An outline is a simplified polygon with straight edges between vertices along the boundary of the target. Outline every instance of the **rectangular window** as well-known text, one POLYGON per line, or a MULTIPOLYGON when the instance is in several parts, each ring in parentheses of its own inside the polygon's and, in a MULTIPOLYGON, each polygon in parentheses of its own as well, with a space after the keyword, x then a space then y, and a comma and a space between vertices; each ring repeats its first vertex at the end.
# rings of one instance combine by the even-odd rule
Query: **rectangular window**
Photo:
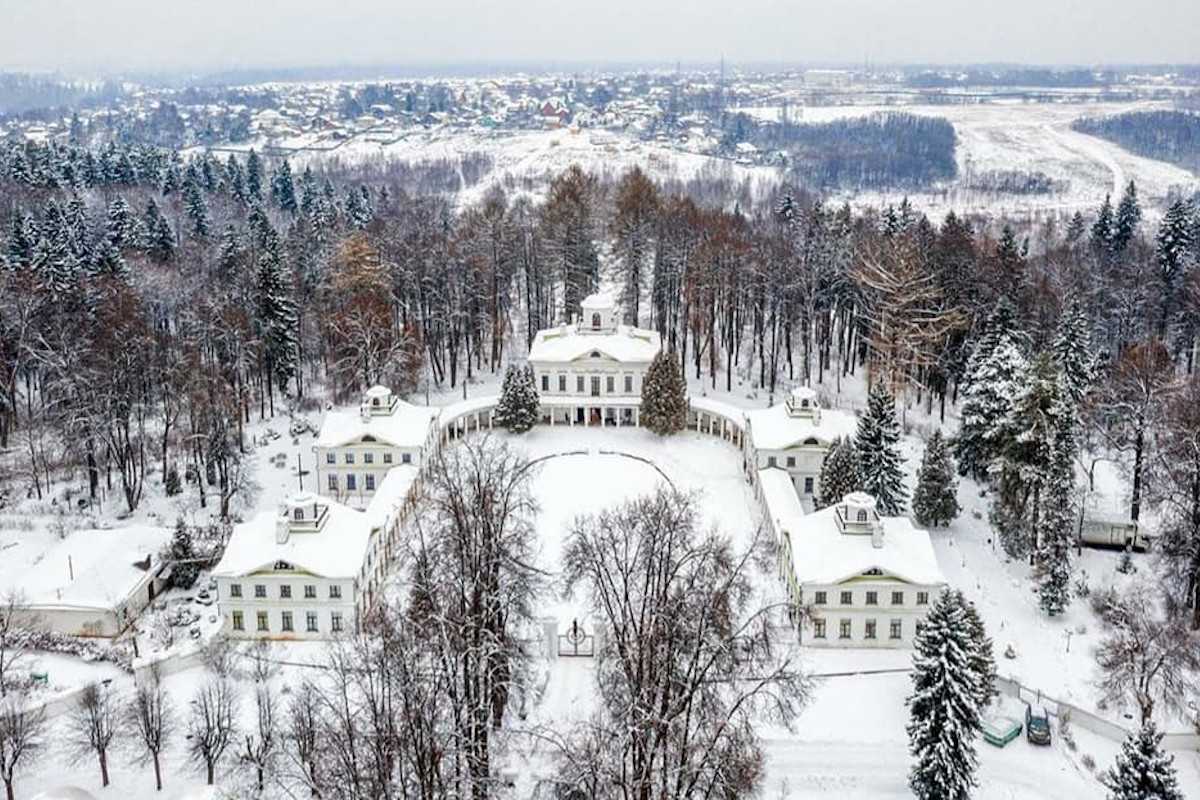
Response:
POLYGON ((402 464, 412 464, 412 454, 408 452, 402 453, 402 464))
POLYGON ((242 588, 241 584, 231 584, 229 588, 229 596, 232 598, 242 598, 242 588))
POLYGON ((281 628, 283 632, 293 632, 293 616, 291 611, 284 611, 281 615, 281 628))
POLYGON ((332 599, 339 599, 342 597, 341 586, 336 584, 329 587, 329 597, 332 599))
POLYGON ((365 475, 365 487, 367 491, 375 491, 375 476, 372 472, 365 475))
POLYGON ((327 481, 328 489, 335 492, 338 488, 338 476, 335 474, 329 474, 327 477, 327 481))
POLYGON ((871 606, 878 605, 878 593, 875 591, 866 591, 866 605, 871 606))
POLYGON ((768 456, 768 467, 775 467, 777 464, 777 460, 775 456, 768 456))
POLYGON ((341 612, 331 612, 331 630, 336 633, 342 631, 343 627, 343 618, 341 612))
POLYGON ((890 634, 889 632, 890 639, 897 640, 902 638, 902 620, 898 619, 893 619, 890 623, 890 634))
POLYGON ((851 639, 851 619, 841 619, 839 625, 839 639, 851 639))
POLYGON ((607 394, 613 394, 615 391, 615 378, 612 376, 606 376, 606 388, 605 390, 607 394))
POLYGON ((383 455, 383 464, 393 464, 393 454, 390 452, 384 452, 383 455))
POLYGON ((347 474, 346 477, 346 487, 348 491, 355 491, 357 487, 356 484, 356 476, 353 474, 347 474))
POLYGON ((280 598, 285 599, 290 599, 292 596, 291 585, 285 584, 280 584, 279 590, 280 598))
POLYGON ((306 617, 306 628, 307 632, 314 633, 318 631, 318 616, 316 612, 307 612, 306 617))
POLYGON ((789 468, 794 468, 796 465, 796 461, 794 456, 786 456, 786 466, 789 468))
POLYGON ((865 622, 864 635, 864 639, 872 640, 876 638, 876 630, 877 626, 876 621, 872 619, 865 622))
POLYGON ((819 639, 826 639, 826 623, 824 619, 814 619, 814 638, 819 639))
POLYGON ((268 613, 264 611, 257 612, 257 630, 261 632, 269 630, 268 621, 268 613))
POLYGON ((307 599, 311 599, 316 598, 316 585, 304 585, 304 597, 307 599))
POLYGON ((917 605, 928 605, 928 592, 920 591, 917 594, 917 605))
POLYGON ((891 605, 904 605, 904 591, 893 591, 891 595, 891 605))
POLYGON ((355 457, 353 452, 347 452, 344 456, 344 464, 355 464, 355 457))
POLYGON ((840 605, 851 605, 853 601, 852 600, 852 591, 842 591, 840 594, 840 605))
POLYGON ((544 374, 541 377, 541 389, 544 393, 549 391, 549 376, 544 374))
POLYGON ((244 620, 242 611, 234 611, 232 614, 232 628, 236 631, 244 631, 244 620))
POLYGON ((254 596, 257 598, 267 598, 266 586, 262 584, 255 584, 254 596))
POLYGON ((816 605, 825 605, 827 602, 827 591, 816 591, 814 601, 816 605))
POLYGON ((814 490, 814 481, 813 477, 805 477, 803 487, 804 485, 804 493, 808 495, 813 494, 814 490))
POLYGON ((336 464, 336 454, 332 452, 326 453, 326 464, 336 464))
POLYGON ((624 392, 627 394, 633 394, 633 376, 627 374, 624 378, 624 392))
POLYGON ((363 460, 364 464, 374 464, 374 453, 369 453, 364 453, 363 460))
POLYGON ((579 394, 583 394, 585 390, 585 381, 583 376, 577 376, 576 381, 576 392, 579 394))

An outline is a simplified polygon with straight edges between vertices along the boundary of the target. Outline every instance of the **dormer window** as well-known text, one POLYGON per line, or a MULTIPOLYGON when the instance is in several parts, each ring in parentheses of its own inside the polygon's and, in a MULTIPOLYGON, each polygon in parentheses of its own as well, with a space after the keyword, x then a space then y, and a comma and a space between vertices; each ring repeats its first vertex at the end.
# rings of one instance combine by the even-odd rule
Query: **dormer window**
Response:
POLYGON ((377 407, 380 405, 379 398, 375 397, 377 398, 372 398, 372 405, 373 407, 377 407))
POLYGON ((304 513, 302 508, 296 508, 293 513, 293 517, 295 521, 303 521, 304 517, 304 513))
POLYGON ((590 354, 590 358, 601 358, 601 354, 597 351, 592 351, 590 354))
POLYGON ((866 523, 868 520, 868 515, 866 510, 861 509, 857 511, 856 521, 862 523, 866 523))
MULTIPOLYGON (((280 560, 275 562, 274 569, 277 570, 291 570, 292 566, 287 561, 280 560)), ((265 587, 263 587, 264 590, 262 595, 257 595, 258 586, 256 586, 256 596, 265 596, 265 587)))
POLYGON ((601 315, 598 313, 594 313, 592 316, 592 329, 599 329, 601 326, 601 315))

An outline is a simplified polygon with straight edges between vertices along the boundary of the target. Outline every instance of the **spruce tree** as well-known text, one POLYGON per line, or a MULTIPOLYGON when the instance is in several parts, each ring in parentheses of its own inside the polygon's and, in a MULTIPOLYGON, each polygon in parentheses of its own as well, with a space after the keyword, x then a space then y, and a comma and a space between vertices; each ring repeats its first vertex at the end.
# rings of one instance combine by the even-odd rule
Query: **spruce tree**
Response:
POLYGON ((1082 306, 1076 301, 1071 301, 1061 316, 1051 347, 1051 352, 1059 367, 1064 385, 1074 402, 1078 403, 1090 389, 1095 379, 1096 362, 1091 346, 1088 318, 1082 306))
POLYGON ((960 428, 955 447, 959 473, 983 481, 988 479, 991 466, 1008 434, 1005 428, 1012 405, 1021 389, 1021 381, 1029 366, 1018 345, 1018 335, 1011 306, 1002 301, 989 319, 983 335, 973 350, 966 376, 960 428))
POLYGON ((519 367, 510 364, 503 379, 502 390, 493 418, 494 423, 516 433, 528 432, 537 422, 539 417, 539 399, 534 380, 532 366, 519 367))
POLYGON ((1105 198, 1097 214, 1097 218, 1093 223, 1091 230, 1091 244, 1098 251, 1108 251, 1111 247, 1114 229, 1113 218, 1113 212, 1110 194, 1106 194, 1105 198))
POLYGON ((907 498, 907 491, 903 484, 902 459, 899 448, 900 432, 895 413, 894 399, 880 379, 872 385, 869 393, 867 411, 859 418, 855 442, 861 467, 862 489, 875 498, 880 513, 886 516, 895 516, 903 512, 907 498))
POLYGON ((1071 558, 1075 519, 1075 514, 1072 508, 1072 494, 1074 473, 1073 454, 1067 436, 1061 434, 1055 443, 1049 475, 1041 494, 1041 507, 1038 522, 1038 584, 1039 606, 1050 616, 1061 614, 1070 603, 1071 558))
POLYGON ((914 518, 921 524, 935 527, 942 523, 948 523, 958 516, 960 509, 957 499, 957 484, 954 470, 946 442, 939 429, 934 431, 927 442, 917 478, 917 484, 913 499, 914 518))
POLYGON ((263 196, 264 171, 261 159, 253 148, 249 152, 246 163, 245 174, 245 182, 246 200, 261 201, 263 196))
POLYGON ((171 563, 171 584, 176 587, 185 589, 192 588, 198 576, 199 567, 195 560, 196 554, 193 544, 191 534, 182 516, 178 517, 176 523, 170 547, 169 556, 171 563))
POLYGON ((1156 236, 1156 259, 1159 287, 1163 297, 1162 307, 1157 319, 1157 332, 1160 338, 1164 337, 1173 315, 1174 307, 1183 277, 1187 273, 1195 240, 1196 210, 1193 201, 1175 200, 1167 210, 1156 236))
POLYGON ((975 744, 982 727, 980 700, 983 690, 975 662, 978 655, 965 600, 959 592, 947 590, 939 594, 925 618, 918 623, 913 645, 913 690, 907 701, 910 711, 910 720, 907 726, 910 753, 916 759, 909 774, 909 786, 919 800, 965 800, 976 783, 977 758, 975 744))
POLYGON ((1114 221, 1110 247, 1114 255, 1119 255, 1125 250, 1136 235, 1142 217, 1142 213, 1135 184, 1132 179, 1127 186, 1118 205, 1114 221))
POLYGON ((107 211, 107 229, 111 240, 116 246, 121 248, 135 246, 137 238, 137 225, 130 207, 123 197, 118 196, 110 204, 107 211))
POLYGON ((963 599, 967 622, 967 629, 973 643, 973 649, 969 660, 979 683, 978 706, 981 710, 987 708, 1000 693, 996 685, 996 667, 992 640, 988 635, 982 618, 974 604, 963 599))
POLYGON ((823 461, 820 477, 820 494, 816 501, 816 508, 824 508, 835 504, 851 493, 862 490, 861 466, 858 452, 852 439, 838 437, 832 443, 823 461))
POLYGON ((666 351, 660 350, 651 363, 643 380, 640 413, 641 425, 658 435, 670 435, 686 428, 689 403, 685 379, 675 350, 672 346, 666 351))
POLYGON ((296 213, 298 207, 291 169, 286 158, 275 171, 272 177, 271 187, 272 195, 281 210, 292 214, 296 213))
POLYGON ((206 238, 211 230, 211 222, 209 216, 207 204, 200 183, 199 176, 189 169, 189 174, 183 183, 182 194, 185 213, 191 223, 193 234, 198 238, 206 238))
POLYGON ((1164 752, 1161 747, 1162 734, 1157 731, 1153 722, 1147 722, 1141 729, 1130 733, 1124 742, 1113 766, 1104 776, 1103 782, 1110 791, 1109 800, 1183 800, 1184 796, 1179 787, 1172 756, 1164 752))
POLYGON ((282 387, 295 375, 298 355, 299 320, 294 300, 291 296, 288 278, 280 257, 278 238, 272 230, 264 243, 264 248, 259 260, 256 287, 258 333, 262 344, 262 361, 269 388, 272 384, 282 387))

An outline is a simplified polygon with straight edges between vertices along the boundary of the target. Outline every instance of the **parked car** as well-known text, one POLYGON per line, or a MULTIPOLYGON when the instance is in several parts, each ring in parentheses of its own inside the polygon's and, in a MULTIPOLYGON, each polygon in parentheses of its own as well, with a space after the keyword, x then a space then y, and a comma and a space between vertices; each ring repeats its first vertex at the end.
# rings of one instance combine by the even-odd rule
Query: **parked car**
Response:
POLYGON ((1043 706, 1026 705, 1025 726, 1027 740, 1031 743, 1039 745, 1050 745, 1052 739, 1049 715, 1043 706))

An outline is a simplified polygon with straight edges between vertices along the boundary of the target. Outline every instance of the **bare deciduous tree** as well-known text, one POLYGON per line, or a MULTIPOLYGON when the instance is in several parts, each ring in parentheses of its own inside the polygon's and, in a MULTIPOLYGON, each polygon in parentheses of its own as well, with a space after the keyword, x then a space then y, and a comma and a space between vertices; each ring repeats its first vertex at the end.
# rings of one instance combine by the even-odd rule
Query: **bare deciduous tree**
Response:
POLYGON ((191 712, 187 728, 188 747, 191 754, 204 764, 207 783, 213 785, 216 765, 229 746, 237 732, 237 719, 238 701, 232 685, 226 679, 216 678, 203 685, 190 705, 191 712))
POLYGON ((138 762, 142 764, 153 762, 157 790, 161 791, 163 787, 161 764, 161 755, 168 745, 175 729, 175 711, 169 696, 161 682, 159 673, 156 667, 152 669, 150 682, 137 688, 130 704, 125 711, 125 727, 139 746, 138 762))
POLYGON ((256 777, 256 787, 259 794, 263 792, 267 773, 272 767, 279 749, 279 738, 276 729, 276 701, 268 683, 262 681, 256 685, 255 698, 256 714, 254 731, 245 735, 245 746, 241 756, 242 760, 253 767, 256 777))
POLYGON ((758 607, 752 585, 757 562, 755 545, 740 553, 714 532, 697 532, 693 498, 662 487, 658 492, 577 522, 564 555, 568 590, 579 587, 587 592, 604 631, 598 651, 599 710, 570 743, 561 777, 581 795, 646 800, 747 796, 760 785, 764 766, 757 728, 764 720, 790 725, 808 695, 808 681, 786 653, 778 651, 779 631, 789 627, 781 606, 758 607))
POLYGON ((1111 589, 1093 594, 1092 607, 1105 623, 1107 634, 1096 650, 1096 660, 1101 672, 1099 688, 1109 700, 1122 704, 1132 697, 1140 711, 1142 725, 1151 720, 1156 707, 1180 712, 1196 686, 1197 674, 1200 670, 1200 638, 1191 632, 1183 619, 1165 614, 1153 591, 1137 590, 1121 593, 1111 589))
POLYGON ((19 662, 24 659, 24 649, 16 646, 14 641, 18 632, 17 621, 17 610, 24 605, 23 596, 15 590, 7 590, 0 600, 0 700, 6 696, 10 687, 10 678, 19 662))
POLYGON ((29 709, 20 698, 11 697, 0 703, 0 777, 5 785, 7 800, 15 800, 15 779, 18 773, 31 767, 44 747, 45 717, 41 708, 29 709))
POLYGON ((76 700, 69 717, 69 732, 67 740, 72 751, 81 757, 95 752, 99 762, 103 786, 109 786, 108 751, 117 732, 117 713, 109 695, 108 685, 93 682, 85 686, 76 700))

